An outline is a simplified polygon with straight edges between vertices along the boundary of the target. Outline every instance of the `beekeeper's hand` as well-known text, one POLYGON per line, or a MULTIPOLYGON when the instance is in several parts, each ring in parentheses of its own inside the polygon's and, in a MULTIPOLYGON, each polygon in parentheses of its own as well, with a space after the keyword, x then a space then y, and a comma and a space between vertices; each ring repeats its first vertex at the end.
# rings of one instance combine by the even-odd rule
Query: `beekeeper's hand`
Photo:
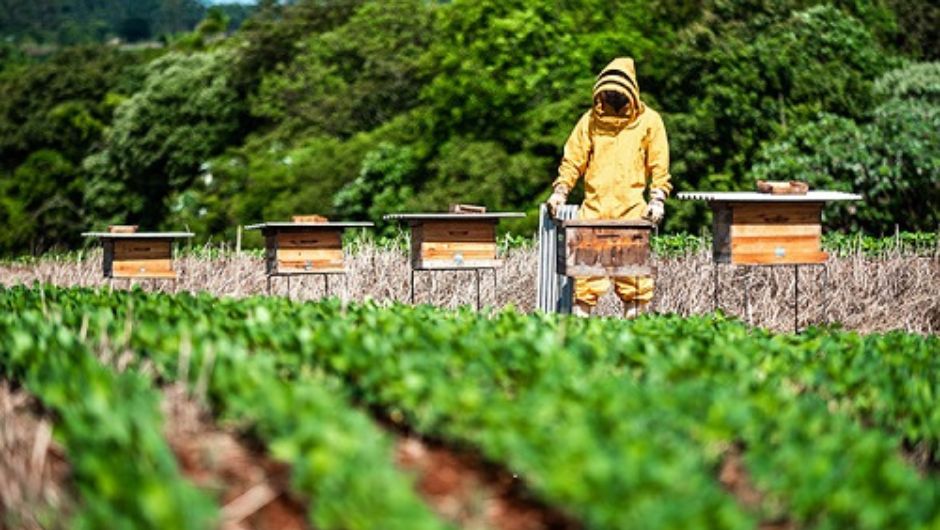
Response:
POLYGON ((547 201, 547 204, 550 212, 553 217, 557 216, 559 208, 565 204, 570 190, 565 185, 559 184, 554 189, 554 191, 547 201))
POLYGON ((662 220, 664 216, 664 202, 666 197, 664 191, 656 189, 650 192, 650 200, 643 217, 655 224, 659 224, 662 220))

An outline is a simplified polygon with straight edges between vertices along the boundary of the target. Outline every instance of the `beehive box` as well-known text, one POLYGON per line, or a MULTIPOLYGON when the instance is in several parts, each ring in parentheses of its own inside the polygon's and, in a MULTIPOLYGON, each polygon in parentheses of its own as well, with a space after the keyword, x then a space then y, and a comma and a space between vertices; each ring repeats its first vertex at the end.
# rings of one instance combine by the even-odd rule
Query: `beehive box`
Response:
POLYGON ((176 239, 193 237, 193 233, 183 232, 90 232, 82 234, 86 237, 95 237, 101 239, 103 248, 102 269, 104 278, 127 279, 176 279, 178 275, 174 268, 172 243, 176 239))
POLYGON ((509 212, 488 213, 396 214, 386 216, 386 219, 403 221, 408 223, 411 233, 410 260, 414 270, 493 268, 501 267, 502 262, 497 256, 496 226, 501 219, 515 217, 524 217, 523 213, 509 212))
POLYGON ((266 274, 273 275, 321 274, 342 273, 346 270, 342 240, 343 231, 348 228, 373 226, 370 222, 300 222, 286 223, 270 222, 245 227, 249 230, 260 229, 265 240, 265 258, 266 274))
POLYGON ((569 220, 561 222, 557 234, 557 265, 556 269, 559 274, 571 277, 606 276, 615 277, 652 275, 654 271, 650 261, 650 237, 653 225, 647 221, 585 220, 569 220))
POLYGON ((826 202, 841 200, 859 200, 860 196, 841 192, 811 191, 802 195, 776 195, 748 192, 679 193, 679 199, 707 200, 713 212, 713 258, 716 263, 743 265, 796 265, 825 263, 828 257, 821 247, 822 226, 821 219, 822 210, 826 202))

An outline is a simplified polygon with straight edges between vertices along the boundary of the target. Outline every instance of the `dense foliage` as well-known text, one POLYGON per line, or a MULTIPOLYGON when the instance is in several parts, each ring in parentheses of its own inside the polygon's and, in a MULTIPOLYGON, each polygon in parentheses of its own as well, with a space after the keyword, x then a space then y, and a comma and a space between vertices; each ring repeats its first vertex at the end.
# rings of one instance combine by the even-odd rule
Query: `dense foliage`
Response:
MULTIPOLYGON (((554 176, 563 143, 579 115, 589 106, 593 75, 615 55, 636 57, 643 99, 662 113, 669 133, 676 189, 751 189, 755 178, 803 178, 820 187, 855 190, 865 196, 865 205, 828 211, 829 227, 888 234, 896 229, 933 231, 937 228, 938 106, 938 7, 931 2, 815 0, 666 2, 654 6, 637 0, 437 1, 415 0, 265 0, 235 34, 224 37, 225 15, 211 12, 193 33, 172 37, 166 47, 141 51, 63 50, 43 60, 28 59, 17 46, 0 47, 0 227, 0 253, 40 252, 54 246, 75 247, 77 229, 119 220, 148 227, 189 227, 204 236, 232 236, 237 225, 304 212, 375 220, 395 210, 444 208, 451 202, 476 202, 534 213, 554 176), (44 88, 47 79, 71 79, 44 88)), ((703 205, 669 200, 665 230, 698 233, 709 215, 703 205)), ((505 225, 518 233, 532 230, 536 216, 505 225)))
MULTIPOLYGON (((346 519, 330 519, 322 510, 315 522, 325 528, 366 528, 376 514, 404 513, 409 501, 400 489, 349 484, 365 457, 376 466, 372 480, 387 480, 369 440, 348 437, 360 420, 344 421, 343 399, 352 399, 424 434, 474 448, 520 475, 539 497, 581 519, 588 528, 754 528, 757 521, 830 529, 935 528, 940 522, 940 484, 935 474, 920 475, 901 455, 914 446, 926 451, 934 467, 940 447, 938 339, 900 333, 864 337, 834 330, 814 330, 799 336, 776 336, 717 316, 688 319, 660 317, 635 321, 570 319, 506 312, 483 317, 467 312, 448 313, 425 307, 341 306, 337 303, 297 304, 281 299, 220 300, 205 296, 19 287, 0 291, 1 320, 11 331, 0 353, 0 366, 10 366, 10 351, 30 342, 15 326, 22 321, 74 343, 77 332, 89 345, 112 341, 133 352, 132 371, 150 364, 161 378, 206 385, 216 413, 254 427, 276 455, 293 463, 295 488, 319 495, 320 502, 345 492, 346 519), (742 504, 721 488, 716 476, 725 457, 740 451, 747 472, 762 495, 754 504, 742 504)), ((384 527, 395 527, 395 517, 388 514, 384 527)))
MULTIPOLYGON (((191 30, 204 16, 207 10, 206 2, 198 0, 96 0, 92 2, 75 0, 0 0, 0 34, 9 39, 31 45, 64 45, 95 42, 116 38, 129 42, 145 41, 167 35, 191 30)), ((248 6, 233 4, 211 8, 224 13, 238 23, 247 16, 250 10, 248 6)))

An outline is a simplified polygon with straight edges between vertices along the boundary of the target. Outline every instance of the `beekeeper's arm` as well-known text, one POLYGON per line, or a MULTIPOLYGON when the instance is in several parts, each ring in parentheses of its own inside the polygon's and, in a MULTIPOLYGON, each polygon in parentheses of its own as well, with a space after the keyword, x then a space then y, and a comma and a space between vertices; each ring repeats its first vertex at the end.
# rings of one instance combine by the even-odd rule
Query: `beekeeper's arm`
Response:
POLYGON ((553 184, 553 193, 547 202, 553 215, 555 215, 559 207, 565 204, 568 195, 578 181, 583 175, 586 170, 591 151, 591 143, 589 130, 590 112, 586 112, 580 119, 565 144, 563 157, 558 170, 558 175, 553 184))
POLYGON ((644 217, 657 224, 661 222, 664 216, 664 202, 672 190, 671 177, 669 171, 669 149, 665 127, 660 116, 657 113, 651 127, 649 143, 647 147, 646 166, 647 175, 650 180, 650 199, 644 217))

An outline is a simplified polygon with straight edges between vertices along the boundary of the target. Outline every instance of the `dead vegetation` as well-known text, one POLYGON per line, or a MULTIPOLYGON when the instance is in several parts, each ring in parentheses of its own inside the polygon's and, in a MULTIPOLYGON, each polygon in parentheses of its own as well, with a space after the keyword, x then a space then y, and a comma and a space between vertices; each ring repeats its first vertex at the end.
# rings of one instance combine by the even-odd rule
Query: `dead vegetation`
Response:
POLYGON ((7 382, 0 379, 0 530, 13 529, 29 530, 66 528, 67 515, 72 512, 74 506, 68 479, 70 470, 62 448, 52 440, 52 423, 44 415, 33 398, 23 391, 15 389, 7 382))
MULTIPOLYGON (((825 267, 802 267, 799 271, 799 326, 836 322, 848 329, 871 333, 895 329, 932 335, 940 328, 940 260, 936 257, 895 254, 881 258, 860 255, 830 258, 825 267)), ((718 276, 718 306, 727 313, 741 317, 755 325, 783 331, 793 330, 794 267, 743 268, 721 265, 718 276)), ((408 302, 410 271, 404 250, 364 243, 357 246, 348 261, 348 275, 330 278, 330 295, 352 300, 372 299, 383 303, 408 302)), ((221 296, 247 296, 267 293, 264 266, 259 256, 228 252, 213 258, 183 257, 177 265, 183 276, 179 282, 137 281, 143 289, 204 291, 221 296)), ((654 264, 658 267, 655 311, 687 315, 707 313, 715 309, 715 268, 707 250, 678 257, 661 258, 654 264)), ((536 297, 537 250, 519 247, 504 254, 505 266, 497 272, 495 292, 493 276, 488 271, 482 274, 481 293, 483 304, 498 307, 510 305, 522 311, 533 311, 536 297)), ((43 282, 59 285, 106 286, 109 282, 101 278, 100 252, 93 252, 80 261, 41 260, 30 265, 0 265, 0 284, 43 282)), ((473 272, 419 272, 416 281, 416 301, 451 308, 475 302, 475 280, 473 272)), ((325 296, 324 277, 275 278, 271 293, 305 301, 325 296)), ((611 292, 600 301, 597 315, 614 316, 621 314, 620 303, 611 292)), ((126 288, 128 280, 114 280, 115 288, 126 288)))

